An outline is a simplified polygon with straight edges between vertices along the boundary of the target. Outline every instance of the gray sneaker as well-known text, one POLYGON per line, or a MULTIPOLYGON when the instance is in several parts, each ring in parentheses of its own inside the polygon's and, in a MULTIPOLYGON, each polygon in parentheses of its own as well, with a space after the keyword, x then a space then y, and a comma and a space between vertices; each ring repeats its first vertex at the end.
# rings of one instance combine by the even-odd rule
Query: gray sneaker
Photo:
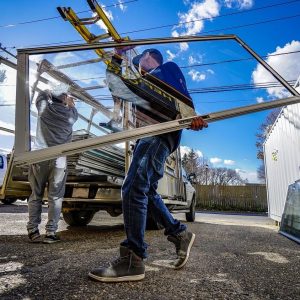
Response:
POLYGON ((43 243, 48 244, 56 243, 61 241, 59 237, 55 234, 46 234, 46 236, 44 238, 43 243))
POLYGON ((38 229, 36 228, 32 230, 30 230, 28 231, 28 235, 30 242, 34 243, 38 243, 42 241, 41 238, 41 236, 38 229))
POLYGON ((144 264, 143 259, 138 256, 132 251, 126 247, 120 245, 120 257, 111 263, 109 267, 105 268, 98 268, 91 271, 88 275, 92 279, 103 282, 117 282, 132 281, 136 281, 144 279, 145 275, 145 268, 144 264))
POLYGON ((167 238, 169 241, 175 244, 176 250, 177 258, 172 264, 175 269, 179 269, 181 268, 187 263, 189 256, 190 251, 195 239, 195 234, 187 231, 186 230, 176 235, 169 235, 167 238))

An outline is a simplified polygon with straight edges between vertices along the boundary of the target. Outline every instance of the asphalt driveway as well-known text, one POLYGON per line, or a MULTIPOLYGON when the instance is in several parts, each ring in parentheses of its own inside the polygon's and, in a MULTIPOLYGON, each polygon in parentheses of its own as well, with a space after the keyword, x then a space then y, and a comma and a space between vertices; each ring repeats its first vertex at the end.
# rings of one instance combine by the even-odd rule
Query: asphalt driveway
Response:
MULTIPOLYGON (((196 233, 196 240, 188 263, 184 269, 176 271, 167 267, 167 262, 174 254, 173 246, 163 237, 163 231, 148 231, 145 238, 149 244, 149 257, 146 263, 146 278, 142 282, 110 284, 91 281, 86 277, 90 269, 105 264, 116 257, 119 243, 124 237, 122 217, 114 218, 103 212, 97 213, 93 221, 86 227, 70 228, 64 221, 60 222, 59 232, 62 239, 61 243, 49 245, 28 243, 25 226, 27 219, 27 204, 19 201, 12 206, 0 205, 1 226, 0 245, 0 299, 294 299, 300 299, 300 246, 277 233, 274 223, 265 216, 207 213, 197 213, 197 222, 188 225, 191 230, 196 233)), ((46 220, 46 206, 43 215, 43 225, 46 220)), ((177 218, 184 219, 184 214, 177 214, 177 218)))

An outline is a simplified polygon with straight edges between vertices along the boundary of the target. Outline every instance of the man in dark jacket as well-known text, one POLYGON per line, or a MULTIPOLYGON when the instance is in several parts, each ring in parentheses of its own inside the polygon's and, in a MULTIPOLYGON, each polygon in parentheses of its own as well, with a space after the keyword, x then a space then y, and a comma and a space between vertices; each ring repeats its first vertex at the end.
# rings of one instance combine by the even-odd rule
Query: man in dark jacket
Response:
MULTIPOLYGON (((61 241, 56 233, 60 216, 63 197, 65 192, 66 170, 67 165, 66 156, 30 165, 29 170, 29 180, 32 192, 28 202, 29 220, 27 224, 28 236, 31 242, 39 242, 41 238, 38 227, 41 222, 42 201, 46 185, 48 182, 48 220, 46 226, 46 235, 42 242, 47 243, 53 243, 61 241)), ((78 114, 74 104, 73 98, 64 93, 56 96, 49 91, 43 91, 37 96, 36 105, 38 112, 38 116, 35 142, 32 149, 41 149, 70 142, 72 137, 72 128, 78 117, 78 114)))
MULTIPOLYGON (((165 161, 170 154, 177 149, 180 143, 182 130, 177 131, 156 136, 143 138, 138 141, 134 150, 132 161, 122 187, 123 212, 125 228, 127 238, 120 244, 120 257, 106 268, 100 268, 92 270, 88 275, 92 278, 100 281, 107 282, 134 281, 143 279, 145 275, 145 270, 143 259, 147 257, 147 245, 144 240, 147 215, 147 210, 151 210, 151 214, 157 223, 161 224, 165 229, 164 233, 169 241, 175 244, 177 257, 172 266, 176 269, 182 268, 186 263, 195 238, 195 234, 188 231, 185 225, 173 218, 163 201, 161 197, 157 192, 158 180, 163 177, 165 161)), ((163 58, 160 52, 156 49, 147 49, 140 55, 133 59, 133 63, 138 67, 140 72, 143 76, 148 75, 148 80, 151 81, 151 75, 157 80, 161 80, 175 89, 185 97, 187 101, 193 102, 187 90, 184 77, 176 63, 170 62, 163 64, 163 58)), ((191 129, 200 131, 203 127, 207 127, 207 123, 200 117, 195 117, 191 125, 191 129)), ((108 82, 112 94, 122 98, 122 89, 120 83, 110 85, 109 79, 108 82), (117 88, 120 91, 114 94, 117 88)))

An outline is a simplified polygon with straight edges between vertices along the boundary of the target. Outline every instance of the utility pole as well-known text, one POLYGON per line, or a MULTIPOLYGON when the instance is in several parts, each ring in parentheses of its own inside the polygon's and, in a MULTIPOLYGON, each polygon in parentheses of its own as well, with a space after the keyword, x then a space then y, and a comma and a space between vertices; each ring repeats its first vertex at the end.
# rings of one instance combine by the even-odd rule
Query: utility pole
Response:
POLYGON ((208 168, 209 168, 208 164, 205 164, 205 181, 207 186, 208 180, 208 168))

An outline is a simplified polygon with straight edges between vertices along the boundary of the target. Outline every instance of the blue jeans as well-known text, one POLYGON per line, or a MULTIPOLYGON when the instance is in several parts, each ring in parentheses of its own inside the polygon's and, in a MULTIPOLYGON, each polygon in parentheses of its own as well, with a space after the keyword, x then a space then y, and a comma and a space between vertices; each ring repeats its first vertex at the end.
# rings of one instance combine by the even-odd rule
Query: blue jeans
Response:
POLYGON ((54 159, 30 165, 29 170, 29 180, 32 191, 32 193, 28 201, 29 220, 27 224, 28 233, 36 230, 41 222, 42 204, 44 193, 47 184, 48 182, 48 220, 46 226, 46 233, 55 233, 58 228, 58 226, 65 189, 66 175, 66 157, 61 157, 54 159))
POLYGON ((124 222, 127 239, 120 244, 133 250, 139 256, 143 258, 147 258, 147 245, 144 240, 145 228, 146 228, 147 210, 152 217, 165 228, 165 235, 175 235, 185 230, 186 226, 175 219, 173 217, 157 192, 158 180, 162 178, 164 173, 164 166, 166 159, 170 154, 170 151, 162 138, 158 136, 141 139, 136 146, 133 155, 133 159, 122 187, 123 211, 124 222))

